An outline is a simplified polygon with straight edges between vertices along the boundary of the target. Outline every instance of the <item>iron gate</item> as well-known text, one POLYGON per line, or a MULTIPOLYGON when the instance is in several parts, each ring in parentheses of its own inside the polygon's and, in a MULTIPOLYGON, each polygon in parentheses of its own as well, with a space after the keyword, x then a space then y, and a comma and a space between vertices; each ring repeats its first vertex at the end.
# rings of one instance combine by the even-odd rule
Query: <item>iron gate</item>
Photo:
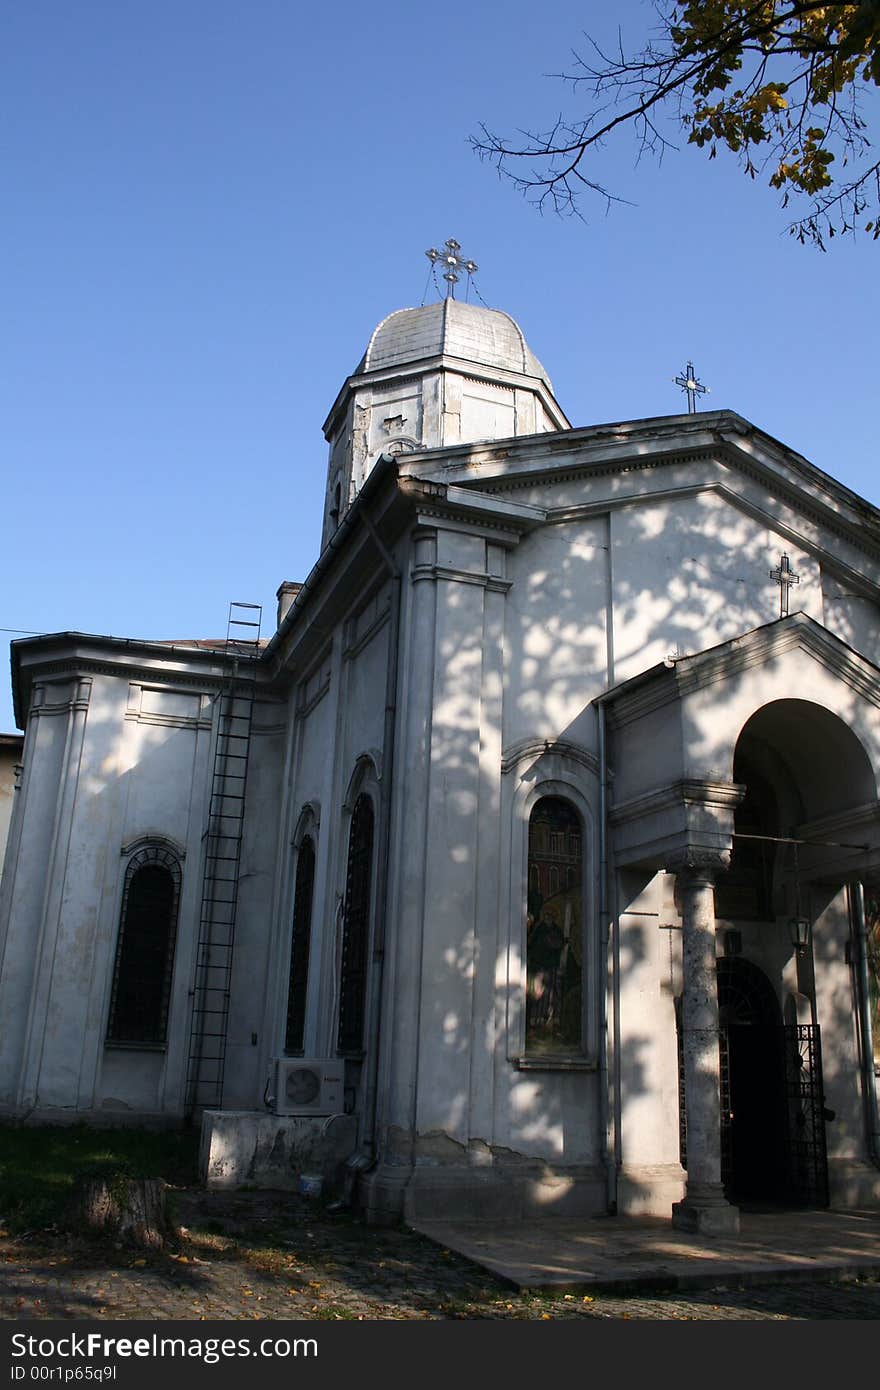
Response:
MULTIPOLYGON (((766 1030, 768 1064, 781 1068, 780 1098, 783 1104, 784 1169, 779 1197, 787 1206, 826 1207, 829 1201, 824 1098, 822 1080, 820 1025, 789 1025, 766 1030), (781 1047, 773 1046, 778 1039, 781 1047)), ((719 1033, 721 1178, 726 1190, 730 1189, 733 1176, 733 1132, 731 1100, 729 1031, 723 1027, 719 1033)), ((680 1115, 680 1163, 687 1170, 687 1136, 682 1031, 677 1018, 680 1115)))
POLYGON ((789 1201, 802 1206, 823 1207, 828 1205, 829 1199, 820 1031, 819 1025, 797 1025, 784 1026, 782 1048, 786 1113, 786 1164, 789 1201))

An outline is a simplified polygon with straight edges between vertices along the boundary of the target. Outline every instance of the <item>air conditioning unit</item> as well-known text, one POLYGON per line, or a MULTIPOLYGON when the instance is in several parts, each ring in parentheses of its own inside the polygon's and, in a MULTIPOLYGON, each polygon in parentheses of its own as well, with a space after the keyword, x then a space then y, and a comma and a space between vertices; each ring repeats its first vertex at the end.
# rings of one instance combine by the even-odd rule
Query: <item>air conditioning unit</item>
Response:
POLYGON ((340 1059, 288 1058, 277 1058, 276 1065, 273 1110, 277 1115, 326 1115, 343 1112, 344 1107, 344 1061, 340 1059))

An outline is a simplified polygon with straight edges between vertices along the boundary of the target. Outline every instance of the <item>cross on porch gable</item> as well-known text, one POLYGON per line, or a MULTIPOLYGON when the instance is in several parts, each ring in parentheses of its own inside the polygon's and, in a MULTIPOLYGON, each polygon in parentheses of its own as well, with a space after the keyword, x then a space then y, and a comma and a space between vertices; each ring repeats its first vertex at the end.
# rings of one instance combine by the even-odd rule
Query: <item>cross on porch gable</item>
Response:
POLYGON ((789 596, 791 586, 800 582, 800 576, 792 570, 789 555, 783 552, 778 567, 770 572, 770 576, 780 586, 780 618, 789 615, 789 596))

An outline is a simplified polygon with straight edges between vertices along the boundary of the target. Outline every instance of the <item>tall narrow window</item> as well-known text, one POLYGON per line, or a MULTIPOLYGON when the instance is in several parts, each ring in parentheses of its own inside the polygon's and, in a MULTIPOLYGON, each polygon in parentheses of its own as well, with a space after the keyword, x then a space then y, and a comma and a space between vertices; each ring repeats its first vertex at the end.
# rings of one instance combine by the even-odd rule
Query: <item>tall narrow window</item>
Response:
POLYGON ((141 850, 132 857, 126 869, 107 1036, 107 1043, 154 1048, 165 1047, 180 889, 180 866, 175 855, 161 846, 151 846, 141 850))
POLYGON ((875 1071, 880 1076, 880 884, 865 888, 866 943, 867 951, 870 1017, 875 1071))
POLYGON ((333 493, 333 499, 329 514, 331 523, 334 529, 337 529, 339 525, 341 509, 341 483, 337 481, 333 493))
POLYGON ((374 821, 373 805, 369 795, 361 794, 355 804, 350 829, 344 914, 341 971, 338 1052, 359 1054, 363 1048, 364 1016, 365 1011, 374 821))
POLYGON ((526 1018, 526 1049, 531 1054, 570 1054, 580 1049, 582 1037, 582 971, 583 949, 582 916, 582 837, 580 820, 573 806, 561 798, 550 796, 538 800, 530 816, 526 945, 527 979, 526 1018))
POLYGON ((315 851, 312 839, 306 835, 300 844, 296 870, 285 1048, 286 1053, 297 1053, 303 1051, 306 1000, 308 977, 315 864, 315 851))

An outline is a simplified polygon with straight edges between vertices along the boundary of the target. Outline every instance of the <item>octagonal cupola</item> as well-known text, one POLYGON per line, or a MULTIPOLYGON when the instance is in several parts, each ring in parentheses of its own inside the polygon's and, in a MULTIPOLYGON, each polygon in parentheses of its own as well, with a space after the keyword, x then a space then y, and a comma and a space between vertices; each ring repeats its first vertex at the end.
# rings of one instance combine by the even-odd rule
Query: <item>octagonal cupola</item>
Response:
POLYGON ((519 324, 506 313, 449 297, 439 303, 397 310, 382 320, 373 332, 361 361, 342 387, 323 429, 330 447, 323 539, 326 545, 380 454, 421 450, 568 429, 569 423, 555 398, 549 375, 528 345, 519 324))

